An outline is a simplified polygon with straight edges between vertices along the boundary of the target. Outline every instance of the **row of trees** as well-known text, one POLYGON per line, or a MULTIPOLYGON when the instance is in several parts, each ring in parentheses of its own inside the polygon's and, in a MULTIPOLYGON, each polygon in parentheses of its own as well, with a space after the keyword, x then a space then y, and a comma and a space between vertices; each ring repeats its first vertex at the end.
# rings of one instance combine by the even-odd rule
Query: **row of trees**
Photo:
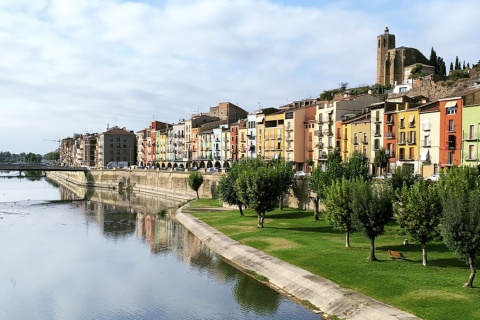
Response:
MULTIPOLYGON (((433 241, 443 240, 449 249, 467 262, 471 270, 470 276, 465 286, 472 287, 476 272, 475 262, 480 252, 480 180, 478 170, 470 167, 453 168, 441 176, 438 183, 433 184, 418 180, 405 168, 400 167, 396 169, 391 179, 373 183, 368 172, 368 160, 358 153, 354 153, 348 161, 342 162, 339 152, 329 154, 325 171, 321 166, 316 167, 307 180, 314 204, 314 219, 319 220, 319 204, 323 202, 325 218, 337 229, 345 233, 346 247, 350 247, 350 234, 357 231, 362 232, 370 242, 369 260, 375 261, 375 239, 385 233, 385 226, 395 217, 398 223, 411 238, 422 245, 422 264, 427 266, 427 244, 433 241)), ((258 227, 264 227, 265 214, 283 204, 283 199, 295 183, 291 165, 283 160, 265 162, 260 159, 243 159, 232 165, 231 171, 221 177, 217 190, 220 197, 226 204, 238 206, 241 216, 245 206, 256 212, 258 217, 258 227)), ((190 174, 189 184, 196 192, 203 182, 202 173, 195 172, 190 174)))
MULTIPOLYGON (((328 165, 325 171, 317 166, 309 180, 310 188, 317 193, 315 208, 318 209, 318 201, 323 201, 325 209, 325 216, 335 228, 346 233, 346 247, 350 247, 350 234, 355 231, 361 231, 370 241, 371 247, 369 260, 375 261, 375 239, 384 233, 386 224, 394 217, 405 232, 422 246, 422 264, 427 266, 427 244, 432 241, 443 240, 447 247, 468 263, 471 271, 469 279, 465 286, 472 287, 476 272, 475 262, 480 252, 480 179, 478 169, 469 167, 453 168, 441 176, 439 182, 434 184, 418 180, 406 168, 398 167, 391 178, 381 183, 371 183, 359 155, 355 155, 346 163, 341 163, 334 153, 328 160, 328 165)), ((318 212, 314 217, 318 220, 318 212)))
POLYGON ((17 162, 21 161, 29 163, 41 163, 42 159, 54 161, 59 160, 59 152, 57 151, 49 152, 43 156, 39 154, 35 154, 30 152, 28 153, 23 152, 19 154, 11 153, 7 151, 0 151, 0 162, 17 162))

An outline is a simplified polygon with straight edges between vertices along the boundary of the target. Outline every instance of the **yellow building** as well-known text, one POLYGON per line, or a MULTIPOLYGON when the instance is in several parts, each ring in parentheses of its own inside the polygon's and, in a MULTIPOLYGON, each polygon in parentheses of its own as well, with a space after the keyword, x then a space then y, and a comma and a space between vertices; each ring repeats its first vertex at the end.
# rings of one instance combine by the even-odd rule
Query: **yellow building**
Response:
POLYGON ((340 148, 343 161, 346 162, 356 150, 367 158, 369 149, 368 146, 371 140, 370 114, 366 113, 344 119, 342 122, 341 128, 337 134, 341 134, 340 148))
POLYGON ((396 114, 398 121, 396 136, 397 150, 396 149, 397 159, 397 166, 407 167, 413 173, 418 173, 419 171, 420 158, 419 149, 419 112, 417 106, 407 103, 403 105, 399 104, 396 109, 396 114))
POLYGON ((241 122, 238 129, 238 136, 237 140, 238 146, 238 160, 249 157, 248 156, 247 150, 248 144, 247 137, 248 133, 248 129, 245 122, 241 122))
MULTIPOLYGON (((270 114, 265 116, 264 127, 263 144, 261 140, 257 140, 257 144, 259 141, 263 146, 263 158, 266 160, 276 159, 280 157, 284 157, 284 113, 283 112, 279 113, 270 114)), ((259 132, 259 137, 261 136, 261 132, 259 132)), ((259 127, 257 125, 257 130, 259 127)))

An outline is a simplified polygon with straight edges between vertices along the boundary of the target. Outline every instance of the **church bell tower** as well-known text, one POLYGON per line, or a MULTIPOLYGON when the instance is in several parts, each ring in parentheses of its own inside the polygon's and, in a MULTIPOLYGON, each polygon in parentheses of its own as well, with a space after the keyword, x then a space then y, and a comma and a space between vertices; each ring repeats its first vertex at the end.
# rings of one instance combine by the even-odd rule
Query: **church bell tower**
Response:
POLYGON ((389 50, 395 48, 395 35, 389 33, 388 27, 386 27, 383 34, 377 36, 377 74, 376 83, 383 85, 390 82, 389 79, 391 71, 389 52, 389 50))

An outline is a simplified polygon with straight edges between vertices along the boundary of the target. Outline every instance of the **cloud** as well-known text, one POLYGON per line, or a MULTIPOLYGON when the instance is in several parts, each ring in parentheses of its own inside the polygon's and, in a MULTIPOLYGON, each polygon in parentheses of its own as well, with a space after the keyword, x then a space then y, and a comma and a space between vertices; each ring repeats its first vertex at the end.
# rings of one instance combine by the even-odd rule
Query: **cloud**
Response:
POLYGON ((262 106, 275 107, 289 101, 318 96, 324 90, 338 87, 339 82, 348 82, 351 86, 374 83, 376 72, 376 38, 387 25, 396 36, 398 45, 417 47, 428 57, 432 45, 448 64, 456 55, 470 63, 478 62, 479 40, 473 29, 479 6, 476 2, 463 0, 451 4, 445 1, 407 2, 400 3, 385 0, 369 1, 332 1, 328 2, 245 0, 241 1, 185 0, 179 1, 61 0, 9 1, 0 4, 0 92, 3 114, 1 118, 0 151, 47 153, 53 146, 41 143, 42 139, 60 139, 86 129, 101 132, 115 124, 137 131, 147 126, 153 119, 173 121, 188 117, 195 110, 205 111, 220 102, 231 101, 252 112, 261 101, 262 106), (462 23, 446 23, 454 17, 461 17, 462 23))

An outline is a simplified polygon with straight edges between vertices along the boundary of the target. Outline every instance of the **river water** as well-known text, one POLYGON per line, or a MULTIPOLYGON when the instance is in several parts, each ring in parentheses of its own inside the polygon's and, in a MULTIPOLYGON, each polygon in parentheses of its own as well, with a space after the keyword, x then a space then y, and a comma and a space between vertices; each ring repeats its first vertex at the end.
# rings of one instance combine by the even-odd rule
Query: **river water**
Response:
POLYGON ((101 190, 71 190, 40 178, 11 178, 0 178, 0 319, 321 319, 317 315, 237 270, 225 262, 172 218, 178 204, 175 200, 101 190), (165 208, 166 215, 155 214, 165 208))

